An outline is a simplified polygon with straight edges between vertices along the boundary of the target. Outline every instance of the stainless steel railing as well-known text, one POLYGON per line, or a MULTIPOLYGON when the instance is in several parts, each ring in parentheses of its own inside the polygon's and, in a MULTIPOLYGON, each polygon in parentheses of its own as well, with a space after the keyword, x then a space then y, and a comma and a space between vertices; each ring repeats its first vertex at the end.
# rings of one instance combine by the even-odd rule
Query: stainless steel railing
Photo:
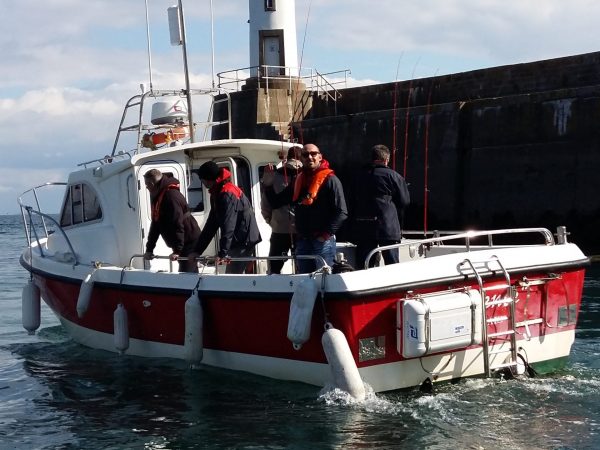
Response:
MULTIPOLYGON (((293 256, 264 256, 242 257, 229 257, 224 259, 213 256, 198 256, 193 259, 198 263, 200 263, 206 266, 214 265, 218 265, 219 261, 223 261, 224 264, 237 261, 254 262, 263 261, 286 260, 290 259, 295 260, 299 259, 314 260, 317 268, 316 271, 325 271, 330 272, 331 268, 320 255, 295 255, 293 256)), ((159 255, 153 255, 152 259, 166 259, 170 261, 169 268, 170 272, 173 272, 173 263, 179 261, 187 261, 191 259, 187 257, 180 257, 176 260, 171 260, 169 256, 159 255)), ((128 268, 133 268, 133 260, 137 258, 143 258, 145 254, 133 254, 129 260, 128 268)), ((217 271, 215 274, 219 274, 217 271)))
POLYGON ((367 255, 364 262, 364 268, 367 269, 371 258, 380 251, 398 249, 408 247, 410 254, 416 254, 418 247, 432 246, 435 245, 439 246, 458 241, 465 246, 465 251, 470 252, 473 240, 477 238, 487 238, 487 245, 484 247, 493 248, 499 246, 494 243, 493 237, 501 235, 529 234, 533 233, 541 235, 544 240, 544 245, 555 245, 555 241, 551 232, 545 228, 520 228, 516 229, 506 229, 475 231, 470 231, 458 233, 448 234, 441 232, 433 232, 434 237, 378 247, 370 251, 367 255))

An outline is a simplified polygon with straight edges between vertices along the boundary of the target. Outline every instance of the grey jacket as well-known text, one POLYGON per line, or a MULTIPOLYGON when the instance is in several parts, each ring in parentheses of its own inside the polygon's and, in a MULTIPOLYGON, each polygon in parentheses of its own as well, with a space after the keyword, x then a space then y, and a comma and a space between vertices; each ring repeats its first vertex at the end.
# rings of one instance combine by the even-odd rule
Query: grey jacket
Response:
MULTIPOLYGON (((284 234, 294 234, 295 230, 293 210, 291 210, 289 205, 285 205, 278 208, 272 208, 264 191, 261 197, 261 212, 264 219, 271 227, 273 233, 284 234)), ((294 159, 288 159, 282 166, 275 171, 273 186, 275 193, 280 193, 289 185, 293 186, 297 175, 302 167, 302 163, 294 159)))

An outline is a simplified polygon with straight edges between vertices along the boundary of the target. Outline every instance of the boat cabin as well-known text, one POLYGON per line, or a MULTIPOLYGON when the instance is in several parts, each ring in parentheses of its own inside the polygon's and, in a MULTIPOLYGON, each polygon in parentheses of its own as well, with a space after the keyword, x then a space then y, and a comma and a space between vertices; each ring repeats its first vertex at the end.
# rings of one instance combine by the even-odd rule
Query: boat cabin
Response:
MULTIPOLYGON (((230 140, 189 144, 140 153, 131 157, 123 156, 105 158, 71 174, 68 181, 60 214, 60 223, 77 254, 78 260, 89 261, 101 257, 100 262, 120 266, 128 265, 133 255, 143 254, 151 222, 150 194, 144 185, 143 175, 150 169, 157 169, 164 173, 169 173, 180 181, 180 190, 187 199, 191 213, 202 229, 207 219, 210 209, 209 193, 195 172, 205 161, 213 160, 220 166, 228 169, 232 175, 232 182, 241 188, 252 203, 262 238, 256 249, 256 256, 268 256, 270 228, 260 213, 261 188, 260 179, 266 165, 276 162, 282 148, 286 151, 292 144, 273 141, 241 140, 230 140)), ((51 236, 48 243, 49 251, 65 251, 64 237, 58 233, 51 236)), ((169 260, 156 259, 149 262, 152 270, 171 270, 169 260)), ((154 253, 165 256, 172 253, 160 237, 154 253)), ((204 254, 211 256, 217 253, 215 238, 204 254)), ((143 268, 143 260, 138 257, 132 263, 134 267, 143 268)))

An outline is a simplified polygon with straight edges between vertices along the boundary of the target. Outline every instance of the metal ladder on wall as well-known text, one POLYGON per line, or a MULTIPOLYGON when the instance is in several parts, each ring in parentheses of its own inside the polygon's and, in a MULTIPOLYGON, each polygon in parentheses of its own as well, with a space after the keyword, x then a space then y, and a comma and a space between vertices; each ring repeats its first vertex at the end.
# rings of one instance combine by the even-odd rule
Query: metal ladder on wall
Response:
POLYGON ((490 259, 481 261, 473 261, 466 259, 460 264, 469 266, 477 280, 481 296, 482 318, 482 336, 484 367, 485 376, 490 377, 494 371, 517 366, 517 352, 515 312, 515 291, 510 282, 509 274, 500 261, 498 257, 494 255, 490 259), (486 286, 483 280, 484 276, 494 276, 498 271, 489 266, 497 264, 505 279, 505 285, 486 286), (497 315, 487 316, 487 309, 496 307, 502 305, 508 305, 508 315, 497 315), (500 349, 490 350, 492 340, 496 341, 498 339, 510 342, 510 349, 500 349), (508 361, 491 366, 490 362, 491 356, 498 354, 510 354, 508 361), (491 290, 497 290, 504 287, 505 293, 498 299, 491 300, 486 293, 491 290), (504 322, 508 323, 507 330, 490 333, 488 327, 504 322))

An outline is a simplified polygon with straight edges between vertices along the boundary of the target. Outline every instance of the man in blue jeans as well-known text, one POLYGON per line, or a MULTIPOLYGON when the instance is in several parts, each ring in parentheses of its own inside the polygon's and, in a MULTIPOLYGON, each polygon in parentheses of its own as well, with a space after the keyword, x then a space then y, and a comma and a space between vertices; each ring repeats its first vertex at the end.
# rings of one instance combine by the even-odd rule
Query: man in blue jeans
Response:
MULTIPOLYGON (((301 153, 303 169, 296 179, 294 185, 290 185, 277 195, 274 191, 272 185, 272 177, 266 173, 263 179, 266 195, 271 205, 276 208, 286 204, 293 206, 295 213, 296 239, 296 256, 309 255, 317 255, 322 257, 328 265, 332 266, 335 258, 336 246, 335 234, 347 218, 347 208, 341 182, 329 167, 329 163, 323 157, 318 147, 313 144, 305 144, 301 153)), ((315 263, 313 259, 297 258, 297 273, 308 273, 315 270, 315 263)))

